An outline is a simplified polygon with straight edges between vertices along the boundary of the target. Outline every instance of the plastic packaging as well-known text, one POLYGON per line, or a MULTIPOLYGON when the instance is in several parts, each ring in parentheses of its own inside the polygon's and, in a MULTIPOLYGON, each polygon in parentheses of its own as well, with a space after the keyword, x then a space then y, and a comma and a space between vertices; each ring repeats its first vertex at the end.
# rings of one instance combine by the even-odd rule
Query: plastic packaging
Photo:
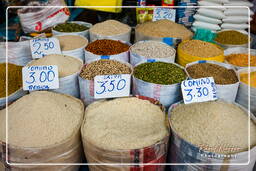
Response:
POLYGON ((209 17, 218 19, 222 19, 226 17, 224 14, 225 13, 217 9, 211 8, 199 8, 198 11, 199 14, 209 17))
MULTIPOLYGON (((108 150, 97 147, 88 141, 84 138, 83 131, 82 132, 82 136, 84 151, 88 163, 123 163, 121 164, 128 163, 136 163, 135 165, 129 166, 123 166, 119 165, 115 166, 109 166, 91 165, 89 166, 90 170, 94 170, 115 171, 137 171, 141 170, 160 171, 164 171, 165 166, 150 165, 140 166, 139 163, 152 163, 150 164, 159 163, 166 163, 167 151, 169 138, 169 134, 160 141, 150 146, 143 148, 139 149, 121 150, 108 150)), ((149 100, 151 103, 156 104, 164 111, 164 108, 160 105, 158 101, 147 97, 137 96, 137 98, 145 100, 149 100)), ((81 129, 83 130, 84 122, 81 129)))
MULTIPOLYGON (((181 138, 175 131, 171 128, 172 135, 170 147, 169 151, 171 152, 168 159, 168 162, 175 163, 179 163, 184 165, 171 166, 171 171, 182 171, 186 170, 189 171, 195 170, 220 171, 226 170, 227 171, 252 171, 256 160, 256 147, 250 148, 250 159, 248 158, 249 152, 247 151, 242 152, 234 154, 237 158, 229 158, 224 156, 224 158, 220 158, 221 154, 214 153, 205 151, 181 138), (218 163, 219 165, 188 165, 188 163, 212 163, 210 164, 218 163), (229 164, 236 163, 246 163, 250 160, 249 165, 232 165, 226 166, 221 164, 225 163, 229 164), (206 156, 219 156, 218 158, 211 158, 206 156)), ((172 111, 178 104, 183 102, 181 102, 172 105, 169 109, 168 114, 170 118, 172 111)), ((250 115, 252 120, 256 123, 256 119, 251 113, 250 115)), ((248 111, 237 103, 232 103, 242 108, 244 111, 248 111)), ((170 126, 172 126, 170 119, 169 119, 170 126)))
POLYGON ((222 29, 232 29, 241 30, 246 29, 250 26, 249 25, 244 23, 245 24, 236 24, 228 23, 224 22, 221 26, 222 29))
POLYGON ((218 24, 213 24, 206 22, 198 21, 196 20, 192 25, 195 27, 203 28, 212 30, 216 31, 221 29, 218 24))
POLYGON ((193 39, 198 40, 200 40, 208 42, 213 43, 213 41, 216 36, 216 34, 212 31, 208 29, 197 28, 195 31, 195 33, 193 39))
MULTIPOLYGON (((222 85, 220 84, 216 84, 217 92, 217 98, 222 99, 229 102, 234 102, 236 98, 237 93, 239 85, 239 81, 233 84, 228 84, 222 85)), ((203 63, 209 63, 218 65, 224 67, 228 69, 233 69, 235 72, 236 74, 235 68, 231 65, 223 63, 212 61, 195 61, 197 62, 193 62, 186 65, 185 70, 185 71, 190 78, 192 79, 189 74, 187 70, 188 67, 194 65, 194 64, 203 63)), ((238 75, 236 73, 237 77, 238 79, 238 75)))
MULTIPOLYGON (((249 86, 246 84, 242 82, 240 82, 240 83, 236 100, 236 102, 248 109, 249 97, 250 99, 250 109, 252 113, 256 116, 256 88, 250 87, 250 96, 248 93, 249 86)), ((248 73, 248 68, 246 68, 238 70, 238 72, 239 78, 241 73, 248 73)), ((252 66, 250 72, 255 71, 256 71, 256 67, 252 68, 252 66)))
POLYGON ((48 2, 42 3, 36 2, 32 2, 27 5, 34 6, 56 6, 56 7, 44 8, 39 8, 41 7, 35 8, 22 8, 18 10, 18 14, 21 24, 22 28, 25 33, 38 32, 42 31, 57 24, 65 22, 69 18, 70 14, 68 8, 64 7, 66 4, 64 0, 51 0, 48 2), (62 6, 61 7, 57 7, 58 6, 62 6))
POLYGON ((248 13, 250 17, 252 15, 254 14, 253 11, 249 10, 249 14, 248 11, 248 9, 246 8, 229 8, 224 11, 225 16, 244 16, 248 17, 248 13))
MULTIPOLYGON (((91 52, 90 52, 85 49, 84 48, 84 53, 85 63, 90 63, 97 60, 104 59, 108 59, 115 60, 123 62, 127 62, 128 64, 129 60, 129 50, 118 54, 112 55, 98 55, 94 54, 91 52)), ((118 40, 121 42, 130 46, 131 46, 131 44, 123 41, 118 40)))
MULTIPOLYGON (((224 23, 237 24, 243 24, 248 23, 248 16, 229 16, 222 20, 224 23)), ((253 18, 249 18, 249 21, 253 20, 251 19, 253 18)))
POLYGON ((213 18, 204 16, 199 14, 197 14, 193 16, 197 21, 200 21, 213 24, 218 24, 222 23, 222 21, 218 19, 213 18))
POLYGON ((81 21, 71 21, 67 23, 75 23, 81 25, 86 26, 88 29, 80 32, 61 32, 54 30, 54 26, 52 29, 52 32, 53 36, 62 35, 79 35, 84 37, 88 39, 89 40, 89 28, 93 27, 92 26, 92 24, 90 23, 85 22, 81 21))

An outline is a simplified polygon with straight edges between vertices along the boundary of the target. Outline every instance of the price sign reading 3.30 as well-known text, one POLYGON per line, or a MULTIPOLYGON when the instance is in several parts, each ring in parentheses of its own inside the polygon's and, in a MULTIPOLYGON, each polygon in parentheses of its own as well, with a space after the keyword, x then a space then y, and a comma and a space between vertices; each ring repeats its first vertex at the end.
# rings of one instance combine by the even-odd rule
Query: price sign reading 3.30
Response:
POLYGON ((216 85, 215 85, 213 77, 207 77, 205 78, 186 80, 181 83, 181 87, 184 101, 185 104, 197 102, 203 102, 207 101, 216 100, 217 99, 216 90, 216 85))
POLYGON ((58 39, 56 38, 38 38, 30 40, 30 47, 32 55, 32 58, 37 59, 37 58, 41 58, 47 55, 52 54, 61 54, 60 44, 58 39))
POLYGON ((94 97, 95 99, 106 98, 121 97, 125 96, 129 96, 130 94, 131 75, 129 74, 121 74, 119 75, 100 75, 95 77, 94 80, 94 97))
POLYGON ((47 65, 43 66, 34 66, 24 67, 22 68, 23 86, 23 90, 30 90, 28 91, 39 90, 57 89, 59 88, 59 84, 58 67, 55 65, 47 65))

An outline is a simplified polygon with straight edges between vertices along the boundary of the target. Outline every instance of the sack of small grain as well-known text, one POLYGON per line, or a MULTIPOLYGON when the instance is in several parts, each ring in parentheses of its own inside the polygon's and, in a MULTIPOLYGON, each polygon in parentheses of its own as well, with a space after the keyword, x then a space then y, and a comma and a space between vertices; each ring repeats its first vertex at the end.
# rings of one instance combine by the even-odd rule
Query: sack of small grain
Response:
POLYGON ((224 29, 230 29, 241 30, 248 29, 249 25, 250 24, 242 23, 232 23, 226 22, 228 23, 224 22, 221 24, 221 28, 224 29))
POLYGON ((223 11, 217 9, 211 8, 199 8, 197 12, 201 15, 202 15, 213 18, 220 19, 224 19, 226 17, 223 11))
POLYGON ((205 16, 198 14, 197 14, 193 16, 197 21, 205 22, 213 24, 219 24, 223 22, 219 19, 217 19, 205 16))
POLYGON ((52 32, 53 36, 62 35, 79 35, 84 37, 88 39, 86 40, 89 40, 89 28, 91 28, 93 24, 81 21, 70 21, 70 22, 59 24, 55 26, 52 28, 52 32))
POLYGON ((256 118, 250 113, 248 117, 248 111, 238 104, 236 103, 230 103, 218 100, 218 101, 203 102, 199 103, 183 104, 180 103, 172 105, 169 110, 169 122, 172 132, 172 137, 170 147, 169 163, 178 163, 183 165, 171 166, 172 171, 195 170, 220 171, 226 170, 229 171, 252 171, 254 165, 256 160, 256 118), (250 147, 248 152, 248 144, 249 146, 248 137, 250 135, 250 147), (248 122, 249 116, 252 119, 248 122), (248 130, 248 129, 250 125, 250 134, 248 130), (202 164, 197 166, 196 163, 202 164), (187 128, 189 124, 190 129, 187 128))
POLYGON ((132 66, 134 66, 139 63, 149 61, 158 61, 165 62, 174 63, 175 59, 176 50, 172 47, 167 45, 166 44, 161 42, 155 41, 145 40, 147 41, 140 41, 136 43, 130 47, 130 62, 132 66))
POLYGON ((254 49, 250 49, 242 47, 236 47, 232 48, 229 48, 224 51, 225 58, 225 62, 231 65, 233 65, 236 69, 240 69, 247 68, 249 65, 248 61, 250 58, 250 66, 252 67, 256 67, 256 50, 254 49), (249 50, 250 52, 250 57, 249 54, 249 50))
POLYGON ((0 63, 0 109, 4 108, 9 104, 18 99, 28 93, 26 92, 28 91, 23 91, 22 86, 22 66, 13 64, 11 63, 5 64, 7 63, 0 63), (6 65, 8 68, 8 91, 8 96, 6 96, 6 88, 7 90, 6 83, 6 65), (7 104, 6 103, 7 100, 7 104))
POLYGON ((98 100, 94 98, 94 77, 98 75, 107 75, 126 74, 132 74, 132 67, 129 63, 113 60, 103 59, 99 59, 101 60, 94 61, 88 64, 85 64, 81 70, 81 71, 78 78, 79 79, 80 97, 86 106, 93 102, 98 100))
POLYGON ((100 165, 89 166, 90 170, 119 171, 139 170, 164 171, 165 167, 164 165, 153 165, 160 163, 166 163, 167 149, 169 137, 169 127, 166 123, 166 118, 163 106, 160 105, 159 102, 153 99, 140 96, 132 97, 120 98, 112 100, 94 102, 86 108, 84 121, 81 130, 82 137, 84 148, 84 150, 88 163, 94 163, 98 164, 103 163, 111 163, 120 164, 135 163, 131 165, 100 166, 100 165), (138 163, 144 163, 149 164, 142 166, 138 165, 138 163))
POLYGON ((162 20, 160 20, 152 22, 147 22, 136 26, 135 31, 135 42, 137 42, 143 40, 155 40, 163 42, 168 44, 172 46, 176 46, 182 40, 188 40, 192 38, 193 34, 192 32, 182 25, 166 19, 162 20))
MULTIPOLYGON (((0 144, 1 160, 2 162, 6 160, 5 154, 8 153, 8 163, 18 163, 29 164, 42 163, 46 164, 63 163, 64 166, 59 165, 55 166, 43 165, 28 166, 10 165, 9 166, 11 170, 26 170, 32 171, 36 170, 45 171, 57 171, 68 168, 65 163, 80 163, 82 159, 82 149, 80 137, 80 127, 82 123, 84 112, 84 107, 82 101, 73 97, 48 91, 36 91, 21 98, 8 107, 8 147, 6 152, 6 110, 0 110, 0 144)), ((76 171, 78 166, 73 166, 71 170, 76 171)))
POLYGON ((224 23, 240 24, 242 24, 250 22, 252 19, 253 18, 248 18, 248 16, 228 16, 222 20, 224 23))
POLYGON ((227 8, 224 12, 225 16, 244 16, 248 17, 254 14, 254 12, 247 8, 227 8))
POLYGON ((182 67, 177 64, 173 63, 158 62, 146 63, 143 62, 136 65, 134 69, 133 76, 133 95, 139 95, 148 97, 153 98, 157 100, 167 108, 172 104, 177 102, 181 100, 182 98, 181 90, 180 85, 182 81, 186 79, 186 75, 182 67))
POLYGON ((88 44, 88 40, 84 37, 79 35, 63 35, 59 36, 55 36, 57 37, 60 43, 60 47, 63 55, 71 56, 77 58, 81 59, 83 62, 85 61, 84 56, 84 49, 87 45, 88 44))
POLYGON ((213 77, 217 88, 217 98, 222 99, 226 101, 233 102, 235 101, 239 85, 239 79, 234 67, 228 64, 212 61, 198 61, 187 64, 185 68, 185 71, 187 74, 191 79, 195 79, 207 77, 213 77))
POLYGON ((250 111, 256 116, 256 79, 256 68, 254 67, 255 68, 250 68, 250 70, 247 69, 249 68, 246 68, 238 70, 238 74, 240 81, 240 83, 236 100, 236 102, 243 106, 249 110, 249 97, 250 99, 250 111), (250 95, 248 91, 249 87, 249 85, 250 87, 250 95), (250 85, 248 83, 249 78, 250 78, 250 85), (250 75, 250 77, 248 74, 249 71, 250 75))
POLYGON ((48 55, 40 59, 31 61, 27 66, 49 65, 56 65, 58 66, 59 76, 59 88, 51 91, 57 92, 70 95, 78 98, 80 95, 78 79, 78 75, 83 64, 82 60, 70 56, 55 54, 51 54, 53 55, 48 55))
POLYGON ((196 21, 192 24, 194 28, 195 27, 209 29, 215 31, 220 30, 221 29, 218 24, 214 24, 207 22, 195 20, 196 21))
POLYGON ((110 59, 119 61, 124 62, 129 62, 129 48, 131 44, 120 40, 102 39, 100 40, 96 40, 90 43, 85 47, 84 52, 85 63, 90 63, 90 62, 102 59, 110 59))
POLYGON ((99 39, 112 39, 121 40, 126 42, 130 42, 131 28, 131 27, 118 21, 114 20, 106 20, 106 21, 93 25, 89 30, 90 40, 91 42, 96 40, 99 39))

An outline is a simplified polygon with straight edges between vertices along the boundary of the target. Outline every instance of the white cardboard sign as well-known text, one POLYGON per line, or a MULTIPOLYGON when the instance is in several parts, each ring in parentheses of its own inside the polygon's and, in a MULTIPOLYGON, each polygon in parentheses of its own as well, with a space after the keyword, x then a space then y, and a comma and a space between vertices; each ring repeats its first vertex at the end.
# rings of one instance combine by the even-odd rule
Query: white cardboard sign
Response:
POLYGON ((155 21, 163 19, 167 19, 172 21, 175 22, 176 14, 176 13, 175 9, 165 8, 155 8, 154 10, 153 17, 153 21, 155 21))

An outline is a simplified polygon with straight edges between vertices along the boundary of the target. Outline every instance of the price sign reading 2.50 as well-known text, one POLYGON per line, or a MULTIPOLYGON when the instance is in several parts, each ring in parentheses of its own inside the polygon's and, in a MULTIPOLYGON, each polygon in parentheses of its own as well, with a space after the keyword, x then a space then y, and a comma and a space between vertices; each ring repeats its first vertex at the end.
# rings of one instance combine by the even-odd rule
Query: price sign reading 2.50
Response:
POLYGON ((34 66, 24 67, 22 68, 23 84, 23 89, 32 91, 35 90, 42 90, 55 89, 59 88, 58 68, 56 65, 48 65, 46 66, 34 66))
POLYGON ((129 96, 130 94, 131 75, 129 74, 121 74, 119 75, 100 75, 95 77, 94 80, 94 97, 95 99, 106 98, 121 97, 125 96, 129 96))
POLYGON ((185 104, 197 102, 202 102, 206 101, 215 100, 217 99, 216 90, 216 85, 215 85, 213 77, 205 77, 207 78, 194 79, 190 80, 186 80, 182 82, 181 86, 184 102, 185 104))

